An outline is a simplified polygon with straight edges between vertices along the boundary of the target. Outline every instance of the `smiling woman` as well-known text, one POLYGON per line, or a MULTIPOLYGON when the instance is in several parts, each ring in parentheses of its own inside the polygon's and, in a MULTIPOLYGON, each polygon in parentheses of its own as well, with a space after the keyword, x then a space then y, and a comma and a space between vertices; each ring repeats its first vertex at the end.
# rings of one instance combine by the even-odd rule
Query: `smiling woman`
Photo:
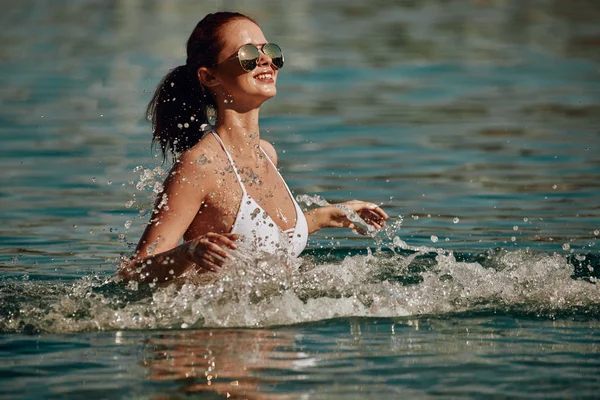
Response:
POLYGON ((160 83, 148 107, 148 116, 152 119, 154 140, 159 143, 165 157, 172 152, 174 164, 157 199, 153 214, 140 240, 134 255, 119 271, 123 278, 152 282, 163 282, 178 277, 217 271, 239 245, 251 247, 259 252, 274 253, 281 252, 293 257, 298 257, 305 247, 308 234, 325 227, 345 227, 361 231, 348 215, 355 213, 375 229, 381 228, 388 216, 375 204, 356 200, 337 205, 330 205, 305 212, 301 210, 277 169, 277 153, 270 143, 259 138, 259 110, 262 103, 275 96, 277 76, 285 61, 280 46, 268 42, 257 23, 241 13, 219 12, 207 16, 199 22, 188 40, 186 64, 172 70, 160 83), (216 113, 214 125, 209 124, 210 113, 216 113), (184 242, 178 245, 183 236, 184 242))

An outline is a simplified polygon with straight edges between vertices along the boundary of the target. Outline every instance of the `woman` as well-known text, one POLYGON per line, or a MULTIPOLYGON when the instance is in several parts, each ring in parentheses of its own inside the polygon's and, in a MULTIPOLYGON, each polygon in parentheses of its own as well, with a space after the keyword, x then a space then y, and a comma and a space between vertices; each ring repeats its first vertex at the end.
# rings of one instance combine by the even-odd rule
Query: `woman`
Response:
POLYGON ((148 114, 153 123, 154 140, 160 143, 164 157, 171 151, 175 162, 164 184, 152 217, 141 238, 134 256, 120 272, 124 278, 150 282, 162 282, 184 275, 189 271, 205 272, 218 270, 231 255, 230 251, 241 245, 272 253, 282 251, 296 258, 305 247, 308 234, 325 227, 346 227, 360 230, 344 213, 343 208, 353 210, 376 229, 380 229, 388 215, 375 204, 353 200, 340 206, 326 206, 303 213, 277 170, 277 155, 272 145, 260 138, 258 122, 260 105, 276 95, 276 81, 284 60, 281 50, 277 45, 267 42, 260 28, 252 19, 239 13, 219 12, 207 16, 199 22, 188 40, 186 64, 171 71, 158 86, 148 108, 148 114), (208 110, 217 112, 214 127, 208 124, 208 110))

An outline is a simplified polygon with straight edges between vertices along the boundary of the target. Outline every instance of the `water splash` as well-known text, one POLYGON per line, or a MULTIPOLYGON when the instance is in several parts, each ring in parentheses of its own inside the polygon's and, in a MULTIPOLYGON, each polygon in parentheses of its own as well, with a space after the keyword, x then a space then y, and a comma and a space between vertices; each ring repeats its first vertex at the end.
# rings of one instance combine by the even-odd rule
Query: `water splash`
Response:
POLYGON ((389 250, 346 249, 315 251, 295 261, 278 255, 260 256, 242 248, 236 255, 236 261, 226 265, 219 274, 206 274, 187 281, 160 287, 121 282, 109 277, 87 277, 70 285, 29 280, 4 281, 0 283, 0 332, 60 332, 125 329, 175 329, 201 327, 258 327, 293 324, 332 318, 356 316, 373 317, 394 317, 490 310, 498 312, 514 312, 546 317, 568 314, 596 318, 600 315, 600 291, 596 283, 600 275, 600 258, 592 255, 582 256, 534 253, 525 250, 509 251, 500 249, 474 255, 447 252, 439 249, 422 248, 416 251, 398 238, 389 250))

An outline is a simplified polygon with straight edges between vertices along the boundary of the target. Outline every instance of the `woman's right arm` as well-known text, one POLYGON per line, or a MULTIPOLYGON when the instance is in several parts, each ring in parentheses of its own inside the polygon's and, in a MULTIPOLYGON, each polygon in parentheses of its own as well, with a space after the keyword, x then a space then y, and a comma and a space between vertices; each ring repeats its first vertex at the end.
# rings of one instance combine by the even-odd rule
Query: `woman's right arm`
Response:
POLYGON ((203 171, 203 167, 188 154, 183 156, 170 172, 157 199, 154 211, 139 242, 133 257, 121 266, 118 274, 125 279, 146 282, 163 282, 181 276, 191 269, 214 271, 230 256, 225 248, 235 249, 237 235, 209 233, 203 236, 178 245, 180 239, 187 230, 199 211, 204 199, 215 187, 214 174, 203 171))

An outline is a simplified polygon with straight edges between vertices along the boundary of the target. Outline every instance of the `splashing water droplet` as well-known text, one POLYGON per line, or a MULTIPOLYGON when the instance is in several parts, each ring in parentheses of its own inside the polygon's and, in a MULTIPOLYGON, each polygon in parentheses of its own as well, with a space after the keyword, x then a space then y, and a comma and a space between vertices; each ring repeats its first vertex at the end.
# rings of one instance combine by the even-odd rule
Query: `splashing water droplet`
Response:
POLYGON ((439 239, 438 238, 436 235, 431 235, 430 240, 434 243, 438 242, 439 239))
POLYGON ((324 198, 318 195, 311 196, 309 195, 297 195, 296 198, 297 201, 305 204, 308 206, 316 205, 321 206, 326 206, 331 205, 324 198))
POLYGON ((131 220, 127 220, 124 225, 126 229, 129 229, 131 227, 132 223, 132 221, 131 220))
POLYGON ((158 194, 159 193, 163 191, 163 184, 160 182, 155 182, 153 189, 153 192, 158 194))
POLYGON ((594 230, 594 232, 593 232, 595 236, 596 236, 600 235, 600 230, 594 230))
POLYGON ((409 247, 407 243, 402 240, 397 236, 395 236, 393 240, 393 245, 398 248, 405 249, 409 247))
POLYGON ((562 245, 562 249, 566 251, 570 249, 570 245, 569 243, 565 243, 562 245))
POLYGON ((455 224, 459 223, 460 219, 458 217, 454 217, 453 222, 455 224))
POLYGON ((516 231, 520 230, 519 229, 519 226, 515 225, 514 227, 513 225, 513 230, 516 231))

